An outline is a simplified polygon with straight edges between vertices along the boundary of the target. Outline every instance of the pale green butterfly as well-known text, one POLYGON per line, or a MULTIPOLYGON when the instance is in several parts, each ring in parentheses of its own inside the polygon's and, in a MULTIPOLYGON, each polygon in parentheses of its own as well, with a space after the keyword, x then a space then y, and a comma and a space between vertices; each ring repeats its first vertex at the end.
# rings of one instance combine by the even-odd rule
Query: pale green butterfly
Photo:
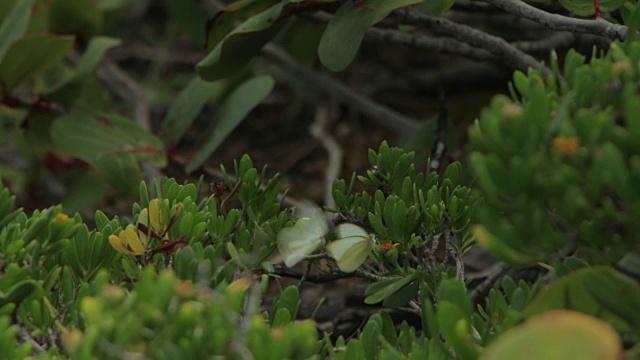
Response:
POLYGON ((317 207, 307 209, 303 207, 302 211, 309 213, 309 217, 303 217, 298 220, 293 227, 282 229, 277 236, 277 243, 278 249, 284 260, 285 265, 290 268, 311 254, 324 243, 324 236, 328 231, 328 227, 323 212, 317 207))
POLYGON ((340 270, 347 273, 355 271, 366 259, 374 247, 374 239, 364 229, 356 225, 348 223, 344 223, 336 226, 336 232, 338 239, 326 245, 327 251, 336 262, 340 270))

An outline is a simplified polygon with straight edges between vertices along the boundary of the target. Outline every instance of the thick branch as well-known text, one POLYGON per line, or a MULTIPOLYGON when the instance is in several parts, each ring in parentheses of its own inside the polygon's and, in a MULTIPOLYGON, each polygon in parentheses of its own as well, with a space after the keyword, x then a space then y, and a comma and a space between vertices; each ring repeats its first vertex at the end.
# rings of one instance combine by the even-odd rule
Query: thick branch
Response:
POLYGON ((551 29, 557 30, 591 34, 603 36, 613 40, 625 40, 628 30, 626 26, 614 24, 600 18, 595 20, 588 20, 572 18, 556 14, 552 14, 536 8, 524 2, 517 0, 485 0, 485 1, 510 13, 521 16, 539 23, 551 29))
POLYGON ((483 32, 474 28, 464 25, 459 24, 443 18, 431 16, 415 12, 403 11, 397 11, 391 14, 398 21, 404 24, 427 27, 432 31, 441 34, 452 37, 462 42, 466 43, 475 47, 485 49, 492 54, 514 68, 527 72, 529 68, 539 69, 546 75, 551 74, 551 70, 545 67, 531 55, 525 53, 503 39, 483 32))
POLYGON ((496 57, 488 51, 471 46, 465 43, 449 37, 440 37, 438 38, 426 35, 417 35, 402 31, 372 27, 367 30, 365 39, 370 42, 383 43, 390 43, 409 46, 415 48, 431 50, 435 52, 462 56, 466 58, 483 61, 486 60, 496 60, 496 57))
POLYGON ((268 45, 263 48, 263 53, 273 62, 286 71, 315 87, 322 92, 331 96, 335 97, 335 99, 357 110, 374 121, 391 129, 400 135, 406 136, 414 134, 418 126, 417 122, 393 110, 379 104, 368 97, 357 93, 347 86, 330 77, 314 71, 297 62, 284 52, 274 46, 268 45))

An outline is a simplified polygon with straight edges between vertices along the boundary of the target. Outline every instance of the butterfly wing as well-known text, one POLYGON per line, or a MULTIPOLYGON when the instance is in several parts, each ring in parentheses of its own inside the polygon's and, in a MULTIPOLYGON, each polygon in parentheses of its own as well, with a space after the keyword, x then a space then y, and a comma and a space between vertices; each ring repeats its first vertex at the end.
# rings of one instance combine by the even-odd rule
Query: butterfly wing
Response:
POLYGON ((352 224, 342 224, 337 227, 336 232, 340 238, 327 245, 327 252, 335 259, 337 264, 341 271, 346 272, 353 272, 364 262, 373 248, 374 244, 368 233, 359 226, 352 224))
POLYGON ((338 239, 342 238, 353 237, 367 237, 370 235, 363 228, 354 224, 348 223, 342 223, 336 227, 336 234, 338 239))
POLYGON ((293 227, 282 229, 277 236, 277 243, 279 251, 283 257, 285 265, 290 268, 315 251, 324 241, 324 236, 328 229, 322 210, 318 209, 309 217, 299 219, 293 227))

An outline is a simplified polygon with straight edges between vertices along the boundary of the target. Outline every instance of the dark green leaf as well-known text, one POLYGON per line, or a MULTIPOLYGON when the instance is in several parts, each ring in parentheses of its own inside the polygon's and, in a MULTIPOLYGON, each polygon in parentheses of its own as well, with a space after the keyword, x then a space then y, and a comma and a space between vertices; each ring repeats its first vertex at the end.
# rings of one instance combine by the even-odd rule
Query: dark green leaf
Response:
POLYGON ((2 61, 6 53, 12 44, 23 35, 26 30, 31 12, 31 8, 35 0, 19 0, 13 7, 0 26, 0 61, 2 61))
POLYGON ((286 2, 281 2, 262 12, 250 18, 231 32, 201 61, 197 64, 196 69, 199 75, 205 80, 212 81, 232 76, 241 69, 259 52, 262 47, 280 32, 287 23, 287 19, 281 19, 280 17, 284 7, 289 4, 286 2))
POLYGON ((206 143, 202 146, 194 157, 186 167, 186 171, 190 172, 201 166, 216 149, 250 112, 254 108, 269 94, 274 85, 274 81, 270 76, 264 75, 249 80, 237 87, 225 100, 216 114, 214 123, 215 128, 206 143))
POLYGON ((424 0, 399 0, 395 1, 381 0, 368 0, 364 7, 356 6, 352 0, 349 0, 342 5, 331 19, 323 35, 319 45, 318 52, 320 59, 324 66, 333 71, 342 71, 352 62, 356 55, 368 28, 379 22, 389 15, 390 11, 406 6, 422 2, 424 0))
POLYGON ((163 133, 167 135, 170 143, 178 143, 182 137, 192 123, 196 118, 204 106, 211 98, 217 90, 221 90, 224 86, 224 82, 207 82, 197 77, 192 79, 172 104, 162 122, 163 133))
POLYGON ((72 47, 74 42, 74 36, 62 36, 40 33, 33 33, 25 36, 16 41, 8 50, 0 63, 0 76, 4 81, 8 89, 12 89, 24 81, 36 75, 56 63, 62 60, 72 47))

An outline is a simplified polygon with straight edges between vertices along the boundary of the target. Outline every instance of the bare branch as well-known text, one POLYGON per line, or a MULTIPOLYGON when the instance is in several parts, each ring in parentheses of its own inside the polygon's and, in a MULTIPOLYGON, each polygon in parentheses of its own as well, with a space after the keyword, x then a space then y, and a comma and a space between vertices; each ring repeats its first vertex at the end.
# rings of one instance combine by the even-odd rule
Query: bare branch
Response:
POLYGON ((401 135, 414 135, 419 123, 412 119, 405 116, 374 101, 368 97, 357 93, 347 86, 328 76, 314 71, 297 62, 284 52, 273 45, 267 45, 262 51, 266 57, 285 71, 290 73, 315 87, 322 92, 333 97, 337 100, 355 109, 372 120, 392 130, 401 135))
POLYGON ((625 40, 628 30, 626 26, 614 24, 600 18, 595 20, 589 20, 572 18, 556 14, 552 14, 536 8, 524 2, 517 0, 486 0, 484 1, 502 9, 512 14, 521 16, 539 23, 551 29, 557 30, 591 34, 603 36, 613 40, 625 40))
POLYGON ((458 55, 475 60, 494 60, 497 58, 488 51, 465 43, 449 37, 436 37, 425 35, 419 35, 401 31, 372 27, 367 30, 365 39, 370 42, 383 43, 390 43, 404 45, 420 49, 427 49, 436 52, 454 55, 458 55))
POLYGON ((425 27, 436 33, 452 37, 471 46, 484 49, 514 68, 527 72, 529 68, 540 69, 545 76, 551 74, 551 70, 545 67, 531 55, 525 53, 503 39, 483 32, 477 29, 464 25, 456 23, 446 19, 415 12, 402 10, 393 12, 391 16, 396 19, 399 23, 425 27))
POLYGON ((336 206, 332 193, 333 180, 339 178, 340 172, 342 165, 343 152, 341 146, 331 134, 326 129, 332 115, 331 104, 320 104, 316 109, 316 114, 315 119, 310 128, 310 132, 312 136, 320 141, 328 154, 328 164, 325 173, 324 207, 335 208, 336 206))

